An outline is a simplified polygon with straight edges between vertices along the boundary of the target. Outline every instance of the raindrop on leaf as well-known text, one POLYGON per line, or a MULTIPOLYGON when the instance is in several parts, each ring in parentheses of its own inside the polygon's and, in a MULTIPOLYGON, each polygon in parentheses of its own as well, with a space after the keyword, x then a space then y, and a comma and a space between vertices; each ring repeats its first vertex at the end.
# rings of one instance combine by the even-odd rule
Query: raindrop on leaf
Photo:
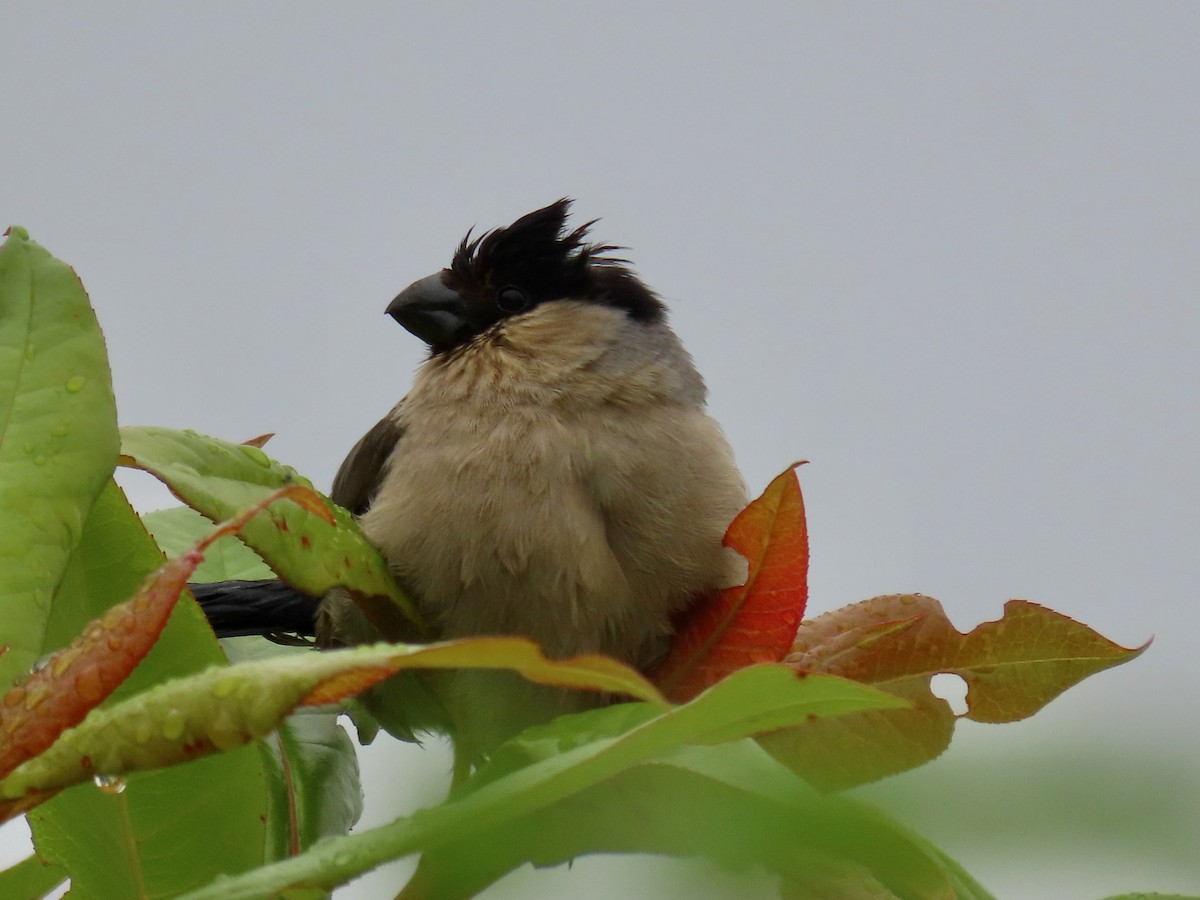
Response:
POLYGON ((97 774, 93 779, 93 783, 101 792, 112 795, 123 793, 127 785, 125 778, 121 776, 112 776, 97 774))

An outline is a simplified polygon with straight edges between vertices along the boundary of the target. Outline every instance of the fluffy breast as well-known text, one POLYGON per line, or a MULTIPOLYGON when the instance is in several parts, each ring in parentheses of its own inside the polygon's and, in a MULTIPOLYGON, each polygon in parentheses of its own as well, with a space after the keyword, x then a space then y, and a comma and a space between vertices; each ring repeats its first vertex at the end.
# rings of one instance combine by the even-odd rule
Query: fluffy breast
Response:
POLYGON ((673 613, 699 594, 731 582, 730 561, 719 542, 728 523, 745 502, 745 492, 724 436, 703 408, 703 383, 668 327, 629 322, 622 312, 596 305, 557 302, 511 320, 497 332, 449 357, 427 362, 396 414, 405 430, 375 503, 360 521, 441 635, 522 634, 536 639, 554 656, 601 651, 644 666, 661 650, 673 613))

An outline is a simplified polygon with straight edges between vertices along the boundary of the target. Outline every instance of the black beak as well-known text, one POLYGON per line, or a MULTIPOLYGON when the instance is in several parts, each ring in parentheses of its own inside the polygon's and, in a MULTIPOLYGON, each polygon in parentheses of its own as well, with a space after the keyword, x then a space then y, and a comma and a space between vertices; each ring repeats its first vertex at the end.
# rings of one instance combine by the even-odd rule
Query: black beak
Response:
POLYGON ((395 297, 385 311, 407 330, 433 348, 453 346, 468 338, 472 330, 462 296, 444 285, 440 273, 416 281, 395 297))

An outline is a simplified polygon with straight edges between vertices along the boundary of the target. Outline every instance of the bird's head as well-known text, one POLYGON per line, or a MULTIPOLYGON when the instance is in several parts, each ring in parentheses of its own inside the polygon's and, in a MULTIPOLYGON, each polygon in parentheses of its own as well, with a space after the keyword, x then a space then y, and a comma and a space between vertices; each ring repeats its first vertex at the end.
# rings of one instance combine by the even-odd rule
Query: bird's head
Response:
POLYGON ((572 200, 564 198, 472 240, 470 232, 463 239, 449 267, 411 284, 390 303, 386 312, 410 332, 429 345, 434 355, 449 352, 474 340, 509 318, 529 314, 545 303, 572 300, 602 304, 623 310, 634 320, 654 322, 665 316, 662 302, 625 266, 625 261, 608 255, 618 247, 585 243, 592 221, 568 231, 565 223, 572 200))

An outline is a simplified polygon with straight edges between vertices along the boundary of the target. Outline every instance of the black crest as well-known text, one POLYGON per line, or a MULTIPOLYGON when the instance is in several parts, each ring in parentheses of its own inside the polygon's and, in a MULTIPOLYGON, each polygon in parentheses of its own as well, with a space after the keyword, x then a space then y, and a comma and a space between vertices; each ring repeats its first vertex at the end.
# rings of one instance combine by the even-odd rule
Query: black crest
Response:
POLYGON ((657 322, 665 313, 660 300, 627 268, 627 261, 609 255, 619 247, 588 243, 586 239, 595 219, 569 231, 566 223, 572 200, 564 198, 525 215, 508 226, 492 230, 474 239, 466 234, 444 276, 447 285, 463 293, 490 297, 508 288, 516 288, 530 296, 531 306, 552 300, 571 299, 600 303, 624 309, 634 319, 657 322))

